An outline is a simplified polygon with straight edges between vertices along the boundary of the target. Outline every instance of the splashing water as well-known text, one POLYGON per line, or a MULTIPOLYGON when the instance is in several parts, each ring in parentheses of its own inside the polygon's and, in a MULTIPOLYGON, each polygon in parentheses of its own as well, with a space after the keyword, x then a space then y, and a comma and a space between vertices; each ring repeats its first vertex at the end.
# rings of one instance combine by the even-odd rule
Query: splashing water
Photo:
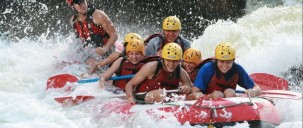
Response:
MULTIPOLYGON (((131 117, 124 117, 118 114, 113 114, 106 118, 99 119, 94 119, 96 112, 103 113, 98 109, 104 100, 99 98, 73 107, 63 107, 54 101, 51 92, 45 92, 46 80, 51 76, 58 73, 61 70, 57 68, 57 64, 62 61, 83 61, 80 57, 75 54, 79 46, 77 41, 73 35, 66 37, 58 36, 51 39, 47 39, 45 34, 33 39, 30 37, 20 39, 16 42, 11 42, 2 36, 0 39, 0 56, 1 60, 0 65, 0 100, 0 128, 15 128, 20 127, 31 128, 50 127, 63 128, 67 127, 71 128, 102 127, 202 127, 206 126, 191 126, 188 124, 181 125, 173 118, 168 118, 164 120, 149 118, 143 113, 139 113, 131 117)), ((286 78, 292 78, 290 82, 296 83, 294 91, 301 92, 303 84, 302 79, 296 79, 303 73, 291 73, 291 68, 302 66, 302 5, 292 5, 294 6, 263 7, 251 12, 235 22, 227 20, 221 20, 207 27, 203 35, 193 42, 192 46, 202 50, 203 58, 212 57, 214 52, 213 50, 217 43, 221 41, 225 41, 233 43, 236 47, 237 51, 237 56, 236 61, 242 65, 249 73, 260 72, 264 72, 279 76, 286 78)), ((283 119, 283 123, 277 127, 287 127, 297 128, 302 126, 302 100, 275 100, 277 108, 281 112, 283 119)), ((238 124, 234 127, 248 127, 247 123, 238 124)), ((77 72, 77 69, 69 69, 70 72, 77 72)), ((80 65, 81 69, 86 67, 80 65)))

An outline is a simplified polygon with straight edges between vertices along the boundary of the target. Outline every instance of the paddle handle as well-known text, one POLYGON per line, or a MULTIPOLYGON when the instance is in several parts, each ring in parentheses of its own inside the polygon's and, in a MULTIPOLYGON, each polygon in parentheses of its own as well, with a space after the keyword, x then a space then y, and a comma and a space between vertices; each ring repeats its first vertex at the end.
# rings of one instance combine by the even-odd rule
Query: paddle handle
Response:
POLYGON ((243 90, 235 90, 236 93, 243 93, 244 95, 245 91, 243 90))
MULTIPOLYGON (((129 75, 117 76, 110 77, 109 80, 117 80, 126 79, 130 79, 135 75, 133 74, 129 75)), ((78 83, 85 83, 98 82, 99 78, 92 78, 94 79, 90 79, 78 80, 78 83)))
MULTIPOLYGON (((166 93, 176 93, 180 90, 179 89, 176 89, 172 90, 166 90, 166 93)), ((142 92, 138 93, 135 93, 135 95, 142 95, 148 93, 146 92, 142 92)))

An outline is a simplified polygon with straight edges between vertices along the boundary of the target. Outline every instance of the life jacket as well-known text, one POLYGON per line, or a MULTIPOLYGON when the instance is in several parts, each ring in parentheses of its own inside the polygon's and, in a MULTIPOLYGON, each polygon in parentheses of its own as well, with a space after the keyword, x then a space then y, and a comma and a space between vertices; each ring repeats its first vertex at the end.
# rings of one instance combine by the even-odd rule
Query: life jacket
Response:
POLYGON ((159 56, 146 56, 148 57, 145 57, 139 62, 146 63, 154 61, 161 61, 162 58, 159 56))
MULTIPOLYGON (((144 64, 145 63, 140 62, 136 64, 134 64, 127 60, 127 57, 123 57, 122 61, 121 62, 120 66, 116 72, 116 75, 119 76, 125 75, 129 75, 137 73, 144 64)), ((130 79, 122 79, 124 80, 120 80, 114 81, 114 85, 117 87, 118 87, 123 90, 125 90, 125 87, 127 83, 130 79)))
MULTIPOLYGON (((144 40, 144 44, 146 44, 152 39, 156 37, 159 37, 160 39, 160 43, 159 41, 160 47, 156 50, 159 51, 163 49, 161 48, 163 48, 165 44, 170 43, 171 42, 166 42, 166 41, 163 35, 161 34, 154 34, 148 37, 148 38, 144 40)), ((183 40, 179 35, 175 41, 175 43, 179 44, 181 47, 183 52, 185 52, 185 48, 184 44, 185 44, 183 40)))
MULTIPOLYGON (((219 72, 220 71, 215 71, 215 73, 213 77, 211 78, 210 82, 207 87, 206 94, 209 94, 213 92, 214 91, 219 91, 223 92, 226 89, 230 88, 235 90, 239 79, 238 71, 237 73, 236 69, 231 69, 235 71, 232 72, 232 76, 229 76, 229 78, 226 78, 223 73, 219 72)), ((236 67, 231 67, 234 68, 236 67)), ((216 70, 218 70, 217 68, 216 70)))
POLYGON ((167 90, 176 89, 179 87, 180 77, 180 71, 181 66, 179 65, 174 72, 169 72, 164 69, 162 65, 162 61, 156 61, 158 62, 155 75, 151 78, 153 79, 148 79, 144 80, 141 84, 136 87, 135 92, 148 92, 159 88, 164 89, 164 88, 167 90))
POLYGON ((196 66, 193 72, 189 73, 188 74, 192 82, 194 83, 195 80, 200 68, 205 64, 209 62, 214 62, 215 59, 213 58, 208 58, 204 60, 197 65, 196 66))
POLYGON ((90 44, 95 47, 98 47, 103 46, 107 43, 110 36, 109 35, 104 29, 101 25, 98 25, 93 22, 92 17, 93 12, 94 14, 95 8, 91 9, 89 9, 87 13, 87 17, 85 21, 83 22, 78 21, 77 18, 77 13, 74 17, 73 22, 73 27, 75 31, 77 37, 79 37, 83 40, 84 46, 85 47, 90 44))
POLYGON ((199 70, 198 69, 194 69, 194 71, 190 73, 188 73, 189 76, 191 81, 192 81, 193 84, 195 80, 199 70))

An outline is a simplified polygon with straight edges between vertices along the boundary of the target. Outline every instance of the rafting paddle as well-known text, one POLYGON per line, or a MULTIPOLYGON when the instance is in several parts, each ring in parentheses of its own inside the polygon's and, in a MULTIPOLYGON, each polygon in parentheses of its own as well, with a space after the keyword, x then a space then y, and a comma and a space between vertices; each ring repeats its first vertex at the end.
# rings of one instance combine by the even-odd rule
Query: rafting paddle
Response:
MULTIPOLYGON (((255 74, 251 74, 250 76, 254 81, 257 84, 264 90, 287 90, 288 88, 288 82, 285 80, 276 76, 270 74, 262 73, 253 73, 255 74)), ((77 80, 79 79, 75 76, 70 74, 61 74, 59 75, 53 76, 48 79, 47 82, 47 89, 50 88, 60 88, 64 87, 67 82, 73 83, 77 82, 80 83, 84 83, 97 82, 99 78, 88 79, 84 80, 77 80)), ((135 75, 125 75, 127 76, 123 76, 111 77, 110 81, 111 80, 128 79, 133 77, 135 75)))
MULTIPOLYGON (((61 88, 65 86, 67 82, 73 83, 77 82, 82 84, 85 83, 96 82, 100 79, 99 78, 87 79, 81 80, 77 80, 79 79, 75 76, 70 74, 61 74, 59 75, 53 76, 48 79, 47 82, 47 88, 45 89, 54 88, 61 88)), ((125 75, 121 76, 118 76, 110 77, 109 80, 114 80, 129 79, 133 77, 135 75, 125 75)))
MULTIPOLYGON (((70 96, 72 95, 68 96, 65 96, 57 97, 53 98, 59 103, 63 104, 65 106, 76 105, 85 101, 87 101, 94 98, 98 97, 107 98, 125 98, 126 96, 126 94, 117 94, 113 95, 109 95, 111 96, 103 95, 98 95, 100 96, 96 95, 97 96, 89 95, 88 95, 70 96)), ((178 91, 178 89, 174 89, 176 90, 166 90, 166 93, 177 93, 178 91)), ((139 93, 135 93, 135 95, 143 95, 147 93, 148 92, 141 92, 139 93)))
POLYGON ((261 90, 288 90, 288 81, 284 79, 270 74, 264 73, 253 73, 255 74, 251 74, 250 76, 254 81, 256 84, 260 86, 261 90))
MULTIPOLYGON (((274 98, 289 99, 299 100, 302 99, 302 95, 299 93, 290 91, 282 90, 262 90, 260 95, 258 97, 270 98, 274 98)), ((244 94, 246 92, 243 90, 236 90, 236 93, 240 93, 244 94)))
MULTIPOLYGON (((302 99, 302 95, 299 93, 290 91, 286 91, 288 90, 288 81, 284 79, 270 74, 264 73, 253 73, 255 74, 251 74, 250 76, 254 81, 257 85, 259 85, 262 91, 260 96, 258 97, 276 98, 290 99, 294 99, 297 100, 302 99)), ((237 93, 244 93, 244 91, 240 90, 236 90, 237 93)))
POLYGON ((78 81, 78 78, 76 76, 69 74, 61 74, 59 75, 53 76, 48 79, 47 81, 47 85, 46 89, 53 88, 61 88, 65 86, 67 82, 73 83, 78 81))

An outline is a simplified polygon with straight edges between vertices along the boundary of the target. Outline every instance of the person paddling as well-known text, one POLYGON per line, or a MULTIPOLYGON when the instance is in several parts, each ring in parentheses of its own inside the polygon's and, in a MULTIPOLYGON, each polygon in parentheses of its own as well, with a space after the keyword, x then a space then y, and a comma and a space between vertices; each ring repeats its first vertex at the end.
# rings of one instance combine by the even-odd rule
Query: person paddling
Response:
POLYGON ((84 51, 85 55, 84 55, 86 59, 85 62, 87 64, 92 68, 97 62, 97 60, 101 60, 109 56, 114 50, 114 45, 118 38, 116 30, 114 25, 110 18, 102 11, 98 9, 92 8, 88 8, 88 5, 86 0, 66 0, 67 4, 77 13, 71 17, 70 22, 74 29, 77 37, 78 37, 82 40, 83 44, 83 46, 82 50, 84 51))
POLYGON ((155 61, 149 62, 144 65, 126 85, 125 89, 128 100, 130 103, 134 104, 138 101, 143 101, 146 103, 165 102, 166 95, 164 90, 179 89, 179 93, 184 94, 189 94, 191 91, 192 83, 188 75, 184 69, 180 65, 180 61, 182 57, 182 48, 178 44, 174 43, 168 43, 163 47, 162 52, 162 56, 161 54, 162 59, 155 61), (147 94, 135 97, 134 93, 138 92, 145 92, 147 94), (179 87, 179 82, 183 85, 179 87))
POLYGON ((236 97, 235 89, 237 85, 238 85, 246 89, 246 93, 253 97, 253 96, 257 96, 261 94, 261 90, 259 86, 252 80, 243 67, 236 63, 235 64, 235 59, 236 53, 235 48, 229 43, 223 42, 216 46, 215 53, 215 62, 209 62, 203 65, 200 69, 197 76, 192 89, 192 93, 197 94, 200 98, 204 93, 211 98, 236 97))
POLYGON ((125 49, 128 43, 133 41, 134 40, 138 40, 143 41, 142 37, 139 34, 131 32, 131 33, 126 34, 124 38, 124 41, 122 43, 116 42, 115 47, 116 48, 115 51, 106 58, 100 61, 89 70, 88 74, 89 76, 93 74, 95 72, 100 68, 109 64, 111 64, 118 58, 122 56, 126 56, 127 54, 126 55, 126 51, 125 49))
MULTIPOLYGON (((143 41, 135 39, 131 40, 133 41, 127 43, 126 48, 126 56, 121 57, 117 59, 105 73, 100 76, 99 83, 100 87, 103 88, 105 87, 105 82, 114 74, 116 74, 118 76, 125 75, 129 75, 137 73, 144 63, 139 62, 144 58, 145 50, 144 44, 143 41)), ((114 85, 124 91, 126 83, 130 80, 117 80, 119 81, 114 81, 114 85)))

